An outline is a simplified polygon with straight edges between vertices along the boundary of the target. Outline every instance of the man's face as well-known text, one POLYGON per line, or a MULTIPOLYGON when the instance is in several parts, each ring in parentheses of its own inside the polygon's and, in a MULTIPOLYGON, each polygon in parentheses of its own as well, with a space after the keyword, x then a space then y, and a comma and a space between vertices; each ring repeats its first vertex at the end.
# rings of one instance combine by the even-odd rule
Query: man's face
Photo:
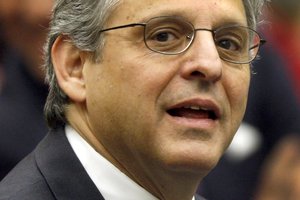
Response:
MULTIPOLYGON (((145 45, 143 39, 143 27, 134 27, 105 32, 105 45, 100 63, 86 62, 84 72, 87 93, 86 101, 88 113, 89 125, 99 141, 118 163, 122 163, 124 168, 135 168, 140 169, 152 167, 154 172, 156 167, 175 171, 186 170, 196 172, 200 169, 209 171, 217 162, 229 144, 241 121, 245 110, 250 76, 249 65, 231 64, 220 59, 215 46, 212 33, 207 31, 198 31, 193 44, 186 52, 176 55, 164 55, 149 50, 145 45)), ((242 2, 238 0, 220 0, 206 1, 186 0, 182 1, 166 0, 146 0, 142 1, 128 0, 123 2, 108 20, 106 27, 110 27, 139 22, 144 22, 151 18, 161 16, 180 16, 190 22, 197 28, 213 29, 231 24, 247 25, 242 2)))

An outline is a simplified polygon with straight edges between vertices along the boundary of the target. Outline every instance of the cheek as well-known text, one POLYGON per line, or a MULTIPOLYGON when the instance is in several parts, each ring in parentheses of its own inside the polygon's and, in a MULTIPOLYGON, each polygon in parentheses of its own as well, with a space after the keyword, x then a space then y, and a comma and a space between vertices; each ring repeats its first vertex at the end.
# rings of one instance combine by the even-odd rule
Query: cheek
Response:
POLYGON ((243 117, 246 107, 248 95, 250 80, 250 71, 248 67, 244 66, 243 67, 245 68, 238 71, 232 72, 228 72, 230 73, 228 77, 229 77, 225 82, 226 91, 228 99, 231 109, 231 114, 234 120, 238 120, 238 119, 243 117))
POLYGON ((109 127, 108 124, 115 124, 111 127, 124 126, 122 127, 118 127, 120 130, 125 129, 132 129, 132 126, 137 126, 136 123, 139 119, 144 118, 145 115, 151 115, 149 111, 153 110, 153 99, 155 99, 155 91, 153 91, 153 84, 155 84, 151 70, 146 70, 145 64, 142 64, 133 59, 127 60, 119 55, 118 60, 107 59, 100 64, 92 66, 90 66, 90 70, 86 75, 88 78, 87 83, 87 102, 88 110, 91 116, 91 123, 96 127, 109 127), (97 126, 100 122, 102 126, 97 126), (109 120, 105 121, 105 119, 111 119, 109 120))
POLYGON ((111 73, 113 73, 118 82, 121 82, 120 87, 124 87, 128 92, 132 93, 136 93, 140 95, 148 95, 148 97, 152 98, 157 94, 161 93, 168 83, 174 74, 176 70, 174 62, 174 57, 162 55, 157 53, 153 52, 146 48, 143 41, 141 43, 143 44, 132 44, 132 42, 124 41, 126 42, 113 43, 115 42, 109 42, 106 47, 107 53, 105 51, 103 57, 110 60, 109 67, 112 68, 111 73), (119 50, 121 49, 126 49, 126 53, 119 50), (114 47, 116 46, 120 47, 117 49, 114 47))

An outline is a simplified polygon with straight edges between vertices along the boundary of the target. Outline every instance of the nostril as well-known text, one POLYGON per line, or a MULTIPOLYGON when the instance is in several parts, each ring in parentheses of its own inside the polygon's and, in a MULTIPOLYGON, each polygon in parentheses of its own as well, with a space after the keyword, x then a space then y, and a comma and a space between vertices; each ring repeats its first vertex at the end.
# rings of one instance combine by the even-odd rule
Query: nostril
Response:
POLYGON ((193 76, 203 76, 204 78, 204 76, 201 72, 197 71, 194 71, 190 74, 193 76))
POLYGON ((208 58, 202 57, 200 57, 196 60, 189 60, 185 61, 185 62, 180 69, 180 76, 185 79, 187 80, 198 79, 206 80, 210 82, 215 82, 221 79, 222 76, 223 64, 219 58, 216 60, 208 58))

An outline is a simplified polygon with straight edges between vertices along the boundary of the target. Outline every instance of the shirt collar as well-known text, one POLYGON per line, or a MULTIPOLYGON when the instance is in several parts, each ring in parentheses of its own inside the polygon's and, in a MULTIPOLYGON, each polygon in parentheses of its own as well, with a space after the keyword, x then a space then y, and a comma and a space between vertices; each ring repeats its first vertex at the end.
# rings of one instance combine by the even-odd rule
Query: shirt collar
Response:
MULTIPOLYGON (((159 200, 135 182, 117 168, 106 159, 97 152, 81 137, 79 133, 70 126, 66 126, 65 130, 67 138, 70 144, 76 155, 92 180, 104 198, 108 200, 159 200)), ((194 196, 192 200, 195 200, 194 196)))
POLYGON ((81 163, 96 186, 104 198, 110 200, 159 200, 139 185, 132 180, 97 152, 70 126, 66 126, 66 135, 75 153, 79 159, 81 163))

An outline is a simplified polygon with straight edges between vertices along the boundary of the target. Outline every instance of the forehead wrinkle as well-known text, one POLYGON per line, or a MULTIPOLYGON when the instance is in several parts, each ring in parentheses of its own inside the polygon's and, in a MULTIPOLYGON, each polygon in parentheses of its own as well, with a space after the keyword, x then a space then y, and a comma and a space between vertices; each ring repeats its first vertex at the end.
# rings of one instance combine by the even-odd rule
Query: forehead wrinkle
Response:
POLYGON ((125 9, 128 13, 123 19, 127 20, 119 23, 143 23, 154 17, 163 16, 179 16, 184 18, 190 22, 194 24, 195 27, 202 26, 210 26, 206 28, 213 28, 224 25, 229 24, 234 24, 247 25, 247 21, 243 3, 242 0, 218 0, 208 4, 198 5, 198 7, 196 2, 194 6, 179 6, 179 3, 174 6, 172 5, 172 1, 167 0, 163 2, 160 2, 164 0, 155 1, 151 0, 144 3, 135 0, 133 1, 129 0, 127 1, 123 1, 119 6, 120 9, 125 9), (217 9, 220 12, 210 12, 217 9), (235 14, 232 15, 233 10, 235 14), (231 3, 226 3, 226 1, 231 3))

